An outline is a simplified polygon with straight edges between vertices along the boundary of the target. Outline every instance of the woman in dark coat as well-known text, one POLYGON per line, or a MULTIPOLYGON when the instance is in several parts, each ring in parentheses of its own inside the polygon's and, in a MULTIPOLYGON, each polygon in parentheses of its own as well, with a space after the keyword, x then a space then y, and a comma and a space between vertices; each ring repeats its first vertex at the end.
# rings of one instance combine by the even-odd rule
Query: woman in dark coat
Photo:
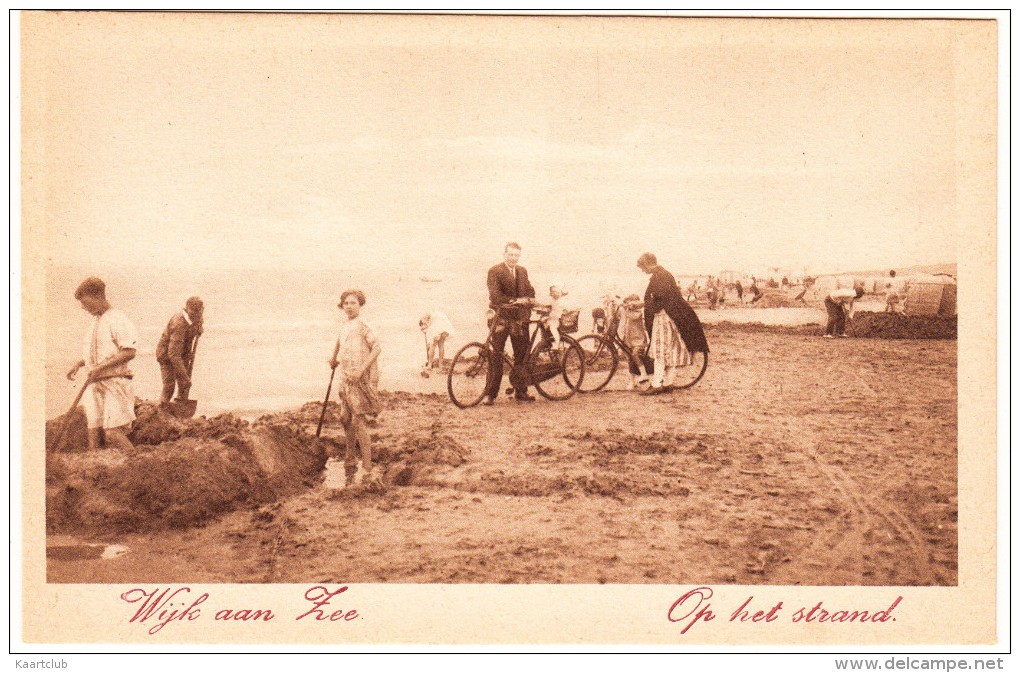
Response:
POLYGON ((672 274, 658 264, 655 255, 645 252, 638 260, 638 267, 650 276, 644 299, 644 311, 646 328, 650 336, 649 356, 655 361, 651 393, 661 392, 671 384, 672 368, 691 364, 690 352, 708 353, 709 349, 701 323, 694 311, 683 298, 672 274))

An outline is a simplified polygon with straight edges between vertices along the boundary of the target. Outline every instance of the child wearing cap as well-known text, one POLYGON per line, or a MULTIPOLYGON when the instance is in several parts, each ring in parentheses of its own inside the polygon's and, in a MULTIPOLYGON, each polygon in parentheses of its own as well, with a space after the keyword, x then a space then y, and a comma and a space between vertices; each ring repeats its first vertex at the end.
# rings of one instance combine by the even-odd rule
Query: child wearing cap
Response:
POLYGON ((377 415, 381 409, 378 391, 378 358, 382 349, 373 330, 360 316, 360 310, 367 300, 361 290, 347 290, 341 296, 340 306, 347 318, 343 323, 329 364, 333 368, 340 368, 339 396, 350 412, 350 421, 345 424, 346 436, 345 469, 346 479, 344 487, 365 483, 378 484, 381 477, 373 471, 371 441, 367 426, 367 417, 377 415), (361 464, 358 463, 358 445, 360 449, 361 464))

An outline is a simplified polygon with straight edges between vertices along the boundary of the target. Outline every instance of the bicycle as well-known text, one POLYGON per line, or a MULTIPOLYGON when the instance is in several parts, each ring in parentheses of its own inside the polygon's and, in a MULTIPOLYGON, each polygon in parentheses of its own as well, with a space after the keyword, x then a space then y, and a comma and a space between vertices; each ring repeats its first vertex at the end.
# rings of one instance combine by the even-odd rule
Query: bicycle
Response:
MULTIPOLYGON (((646 371, 651 371, 652 361, 647 355, 635 353, 623 340, 619 334, 619 325, 618 304, 611 302, 606 306, 613 313, 607 325, 605 321, 605 310, 596 308, 592 310, 595 332, 576 339, 584 354, 586 376, 580 389, 581 393, 596 392, 606 387, 615 374, 619 364, 620 356, 618 350, 625 354, 632 374, 638 372, 638 358, 645 367, 646 371)), ((675 378, 669 389, 685 389, 693 387, 704 375, 708 365, 708 354, 701 352, 691 352, 691 365, 674 368, 675 378)))
MULTIPOLYGON (((517 381, 519 385, 534 385, 540 394, 547 399, 557 401, 568 399, 578 390, 584 378, 584 357, 582 349, 574 339, 561 331, 561 347, 556 350, 551 334, 540 319, 529 318, 527 328, 529 332, 528 354, 519 369, 504 352, 499 354, 504 360, 504 369, 510 373, 510 381, 517 381)), ((450 399, 458 408, 468 408, 479 404, 484 396, 487 379, 493 356, 492 340, 495 331, 506 326, 496 313, 490 317, 489 333, 484 343, 472 342, 461 348, 453 358, 447 378, 447 388, 450 399)))

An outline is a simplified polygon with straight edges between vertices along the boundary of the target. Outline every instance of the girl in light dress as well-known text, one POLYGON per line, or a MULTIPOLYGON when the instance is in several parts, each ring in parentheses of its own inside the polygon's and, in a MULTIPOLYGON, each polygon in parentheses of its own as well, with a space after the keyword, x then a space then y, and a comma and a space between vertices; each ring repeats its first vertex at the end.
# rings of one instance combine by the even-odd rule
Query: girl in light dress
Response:
POLYGON ((366 301, 364 293, 359 290, 347 290, 342 295, 338 306, 345 312, 347 320, 342 324, 332 356, 329 361, 331 368, 340 368, 339 398, 345 407, 344 418, 349 413, 349 420, 345 423, 346 437, 346 449, 344 463, 346 478, 344 488, 365 483, 380 484, 381 476, 373 472, 371 442, 367 426, 367 418, 378 414, 381 408, 378 390, 378 359, 381 348, 374 331, 360 316, 360 312, 366 301), (358 460, 357 446, 360 446, 360 466, 358 460))

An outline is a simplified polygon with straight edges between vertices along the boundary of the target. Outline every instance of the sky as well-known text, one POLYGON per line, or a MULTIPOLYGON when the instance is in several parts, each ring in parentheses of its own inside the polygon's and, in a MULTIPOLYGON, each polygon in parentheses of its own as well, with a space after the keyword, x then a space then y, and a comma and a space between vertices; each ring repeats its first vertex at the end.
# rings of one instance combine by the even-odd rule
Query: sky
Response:
POLYGON ((522 262, 567 269, 631 269, 639 253, 652 250, 676 274, 779 268, 813 273, 957 261, 960 54, 956 21, 798 21, 440 17, 289 16, 55 13, 22 15, 24 177, 41 181, 44 207, 24 224, 46 231, 46 259, 53 264, 230 268, 403 267, 433 275, 449 267, 485 266, 500 259, 504 242, 516 239, 525 248, 522 262))

